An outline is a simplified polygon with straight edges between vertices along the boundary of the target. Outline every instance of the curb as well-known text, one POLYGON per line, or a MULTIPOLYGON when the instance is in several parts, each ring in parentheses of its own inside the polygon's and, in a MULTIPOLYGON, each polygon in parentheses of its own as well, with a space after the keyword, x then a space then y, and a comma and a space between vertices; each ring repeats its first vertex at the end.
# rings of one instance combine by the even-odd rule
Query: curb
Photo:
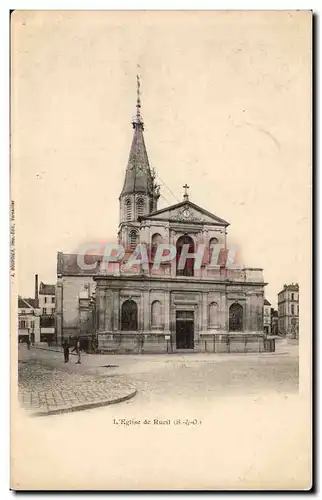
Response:
POLYGON ((51 415, 55 415, 59 414, 85 410, 106 406, 123 402, 128 400, 132 398, 136 395, 137 391, 135 388, 132 392, 124 396, 119 397, 111 400, 105 400, 97 402, 88 403, 80 405, 45 411, 40 411, 32 412, 30 416, 36 416, 38 417, 51 415))

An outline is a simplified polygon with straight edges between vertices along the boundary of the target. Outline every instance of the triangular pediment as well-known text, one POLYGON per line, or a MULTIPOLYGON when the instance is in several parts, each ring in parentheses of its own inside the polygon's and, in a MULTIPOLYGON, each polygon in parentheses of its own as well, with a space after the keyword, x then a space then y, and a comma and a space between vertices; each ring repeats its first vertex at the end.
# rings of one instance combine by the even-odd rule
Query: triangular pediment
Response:
POLYGON ((183 222, 209 224, 227 227, 229 223, 190 201, 184 201, 179 203, 154 212, 149 215, 139 218, 142 220, 162 220, 172 222, 183 222))

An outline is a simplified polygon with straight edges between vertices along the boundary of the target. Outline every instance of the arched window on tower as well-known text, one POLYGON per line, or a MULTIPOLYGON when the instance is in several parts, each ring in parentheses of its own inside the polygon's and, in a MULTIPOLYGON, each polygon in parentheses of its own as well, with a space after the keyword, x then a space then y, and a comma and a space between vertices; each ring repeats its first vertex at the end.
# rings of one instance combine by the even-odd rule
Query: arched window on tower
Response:
POLYGON ((139 217, 144 215, 144 200, 143 198, 139 198, 137 201, 137 216, 139 217))
POLYGON ((126 199, 125 202, 125 217, 127 221, 130 221, 132 216, 132 206, 131 201, 130 199, 126 199))
POLYGON ((131 250, 134 250, 137 244, 137 242, 138 236, 136 231, 135 230, 131 230, 129 234, 130 246, 131 250))

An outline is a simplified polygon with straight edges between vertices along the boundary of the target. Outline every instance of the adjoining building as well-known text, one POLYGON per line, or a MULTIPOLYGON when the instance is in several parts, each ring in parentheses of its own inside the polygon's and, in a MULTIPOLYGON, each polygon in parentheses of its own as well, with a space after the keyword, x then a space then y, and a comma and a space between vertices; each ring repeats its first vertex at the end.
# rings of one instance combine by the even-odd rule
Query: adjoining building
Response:
POLYGON ((289 336, 293 338, 299 338, 299 284, 291 284, 287 285, 285 283, 283 288, 278 294, 278 327, 280 335, 289 336))
POLYGON ((271 306, 270 302, 266 299, 264 299, 263 314, 263 321, 264 331, 266 335, 270 335, 271 333, 271 306))
POLYGON ((278 312, 276 309, 272 308, 271 311, 271 334, 276 336, 277 334, 278 336, 278 312))
POLYGON ((52 284, 46 284, 40 281, 39 290, 38 292, 38 275, 36 275, 35 280, 35 284, 36 296, 39 300, 39 307, 41 312, 40 323, 40 340, 43 342, 53 342, 55 338, 55 317, 56 307, 55 303, 56 299, 56 286, 52 284))
POLYGON ((58 339, 62 340, 71 336, 96 333, 100 350, 114 352, 176 352, 185 351, 236 352, 261 351, 265 349, 263 321, 264 287, 263 269, 257 268, 237 268, 229 265, 226 259, 220 257, 213 263, 212 255, 226 256, 229 249, 227 238, 228 222, 189 200, 187 183, 182 202, 158 210, 160 191, 150 166, 144 139, 140 96, 138 91, 136 114, 132 122, 134 133, 122 191, 119 197, 120 216, 117 242, 126 249, 124 258, 107 271, 101 255, 86 255, 58 253, 57 260, 56 322, 58 339), (176 257, 155 269, 154 260, 159 244, 172 244, 176 250, 176 257), (126 259, 139 245, 145 245, 149 249, 146 263, 126 269, 126 259), (192 256, 200 246, 204 245, 206 250, 200 266, 192 256), (188 248, 188 256, 182 268, 179 264, 180 257, 188 248))
POLYGON ((33 343, 40 341, 40 311, 37 299, 31 298, 23 298, 19 296, 18 299, 18 342, 27 342, 28 339, 33 343))

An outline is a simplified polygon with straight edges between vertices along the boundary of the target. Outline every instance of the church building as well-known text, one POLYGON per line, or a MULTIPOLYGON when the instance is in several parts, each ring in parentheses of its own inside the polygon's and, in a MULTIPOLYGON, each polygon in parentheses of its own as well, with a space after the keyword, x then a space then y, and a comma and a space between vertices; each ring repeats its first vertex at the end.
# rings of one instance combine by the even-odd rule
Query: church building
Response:
POLYGON ((155 181, 155 175, 150 166, 144 139, 144 125, 141 113, 141 104, 138 79, 136 114, 132 121, 134 132, 123 187, 119 197, 119 226, 117 243, 125 249, 124 257, 107 270, 102 255, 88 255, 85 259, 87 266, 79 266, 78 255, 57 252, 56 323, 58 340, 78 335, 86 336, 94 334, 101 352, 166 353, 183 352, 260 352, 265 350, 265 335, 263 326, 264 287, 263 270, 258 268, 239 268, 229 261, 229 246, 227 240, 228 222, 190 201, 186 183, 182 202, 158 210, 159 188, 155 181), (147 249, 147 262, 126 267, 126 259, 140 245, 147 249), (170 245, 177 250, 172 259, 164 259, 157 267, 153 264, 160 245, 170 245), (201 258, 197 257, 198 248, 205 249, 201 258), (180 259, 184 251, 186 257, 180 259))

